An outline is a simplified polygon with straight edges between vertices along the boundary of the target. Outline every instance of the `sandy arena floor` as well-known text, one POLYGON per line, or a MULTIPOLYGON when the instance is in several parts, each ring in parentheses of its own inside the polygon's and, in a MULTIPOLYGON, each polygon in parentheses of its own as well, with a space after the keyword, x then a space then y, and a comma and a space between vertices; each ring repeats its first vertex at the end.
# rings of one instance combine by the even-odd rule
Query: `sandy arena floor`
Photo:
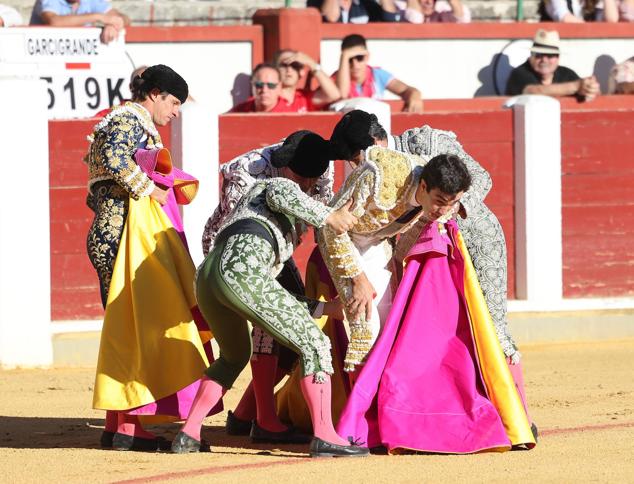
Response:
MULTIPOLYGON (((151 454, 100 450, 97 445, 103 422, 103 414, 90 409, 94 369, 68 369, 0 371, 0 482, 146 482, 163 481, 240 483, 245 482, 400 482, 634 482, 634 340, 601 343, 531 346, 523 348, 528 397, 533 416, 541 431, 540 443, 534 450, 461 456, 449 455, 373 456, 363 459, 308 459, 304 446, 290 446, 274 449, 252 444, 245 438, 226 436, 223 430, 225 412, 208 419, 202 435, 213 444, 213 452, 182 456, 163 453, 151 454)), ((244 373, 237 386, 225 399, 225 408, 233 409, 249 376, 244 373)), ((156 429, 168 437, 175 433, 176 425, 156 429)))

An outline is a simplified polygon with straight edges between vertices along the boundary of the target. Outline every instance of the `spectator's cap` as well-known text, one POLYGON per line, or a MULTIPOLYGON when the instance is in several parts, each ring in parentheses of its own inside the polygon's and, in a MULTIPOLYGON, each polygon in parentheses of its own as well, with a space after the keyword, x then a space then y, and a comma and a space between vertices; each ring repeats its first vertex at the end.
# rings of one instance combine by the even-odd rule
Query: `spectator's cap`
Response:
POLYGON ((547 31, 543 29, 539 29, 536 33, 530 52, 532 53, 555 54, 560 54, 560 38, 557 31, 547 31))
POLYGON ((281 147, 274 151, 271 157, 271 164, 278 168, 287 166, 296 174, 306 178, 316 178, 320 176, 328 169, 330 158, 330 152, 328 142, 318 135, 308 130, 301 130, 293 133, 288 136, 281 147))
POLYGON ((184 104, 188 96, 188 86, 185 80, 171 68, 165 65, 159 64, 147 68, 140 76, 143 80, 147 87, 147 93, 156 87, 162 92, 166 92, 173 95, 184 104))
POLYGON ((377 122, 376 115, 360 110, 354 110, 345 114, 337 124, 332 133, 330 141, 332 153, 334 159, 351 160, 356 153, 360 150, 364 150, 375 143, 374 138, 369 134, 371 125, 373 120, 377 122))

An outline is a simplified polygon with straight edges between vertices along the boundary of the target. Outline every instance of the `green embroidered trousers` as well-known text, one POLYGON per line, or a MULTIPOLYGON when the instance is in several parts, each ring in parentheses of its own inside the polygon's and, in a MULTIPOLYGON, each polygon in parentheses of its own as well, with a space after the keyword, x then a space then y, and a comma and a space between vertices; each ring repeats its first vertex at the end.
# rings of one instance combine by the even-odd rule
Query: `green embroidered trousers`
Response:
POLYGON ((199 308, 209 325, 220 348, 220 355, 205 372, 207 376, 227 389, 231 387, 249 361, 252 349, 252 343, 247 321, 259 327, 272 336, 275 340, 299 354, 305 377, 320 372, 333 373, 329 339, 314 322, 305 303, 299 301, 279 284, 271 274, 276 257, 271 244, 259 236, 252 234, 235 234, 224 240, 219 240, 198 269, 195 286, 199 308))

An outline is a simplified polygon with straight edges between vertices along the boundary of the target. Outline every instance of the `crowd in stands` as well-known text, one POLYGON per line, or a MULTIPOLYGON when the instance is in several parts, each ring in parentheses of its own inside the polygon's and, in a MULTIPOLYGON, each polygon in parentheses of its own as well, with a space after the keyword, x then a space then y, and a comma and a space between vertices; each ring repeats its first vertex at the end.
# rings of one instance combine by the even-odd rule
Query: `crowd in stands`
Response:
POLYGON ((629 22, 634 21, 634 0, 542 0, 539 7, 540 20, 545 21, 552 21, 570 23, 577 23, 597 21, 616 22, 629 22))
MULTIPOLYGON (((371 22, 384 22, 433 23, 452 22, 467 23, 471 21, 470 9, 459 0, 307 0, 307 6, 319 9, 324 22, 361 24, 371 22)), ((634 0, 541 0, 538 13, 541 21, 571 22, 605 21, 610 22, 634 22, 634 0)))
MULTIPOLYGON (((318 9, 324 22, 362 24, 372 22, 401 22, 417 24, 426 23, 470 23, 472 16, 469 7, 460 0, 307 0, 306 6, 318 9)), ((104 27, 104 38, 112 40, 119 31, 130 22, 127 16, 112 8, 110 0, 36 0, 30 21, 31 25, 75 26, 88 25, 99 25, 104 27)), ((599 21, 612 22, 634 22, 634 0, 541 0, 538 9, 539 20, 572 23, 599 21)), ((0 4, 0 27, 22 24, 21 16, 14 8, 0 4)))
POLYGON ((405 22, 418 24, 423 23, 454 22, 470 22, 471 18, 469 9, 458 0, 382 0, 378 2, 374 0, 307 0, 307 6, 319 9, 325 22, 338 23, 352 23, 359 24, 371 22, 405 22))
POLYGON ((319 110, 326 108, 335 101, 362 97, 382 100, 386 90, 401 97, 404 103, 404 111, 419 113, 423 110, 422 96, 419 90, 398 79, 394 75, 382 68, 369 66, 370 57, 365 38, 358 34, 351 34, 342 39, 339 69, 330 76, 325 73, 317 62, 305 53, 291 50, 284 50, 276 53, 273 63, 264 63, 257 65, 251 76, 252 97, 233 107, 230 112, 293 112, 300 113, 319 110))
MULTIPOLYGON (((233 107, 230 112, 293 112, 300 113, 324 109, 336 101, 357 98, 383 99, 386 91, 398 95, 403 101, 403 111, 421 113, 423 109, 423 99, 419 90, 398 79, 387 70, 369 65, 370 54, 365 38, 358 34, 351 34, 342 39, 339 69, 329 77, 315 60, 301 52, 286 50, 277 53, 273 63, 258 64, 251 77, 252 96, 246 101, 233 107), (317 86, 311 89, 313 77, 317 82, 317 86), (306 80, 303 87, 298 87, 302 82, 302 78, 306 80)), ((534 38, 529 57, 525 62, 511 71, 505 90, 506 95, 538 94, 556 97, 575 96, 579 101, 590 102, 600 94, 600 84, 594 75, 580 77, 575 71, 559 64, 560 38, 558 32, 539 29, 534 38)), ((621 64, 615 65, 611 72, 609 83, 609 94, 634 94, 634 56, 621 64)))
MULTIPOLYGON (((357 98, 384 99, 387 91, 402 98, 404 112, 423 112, 423 98, 419 90, 397 78, 387 70, 370 64, 370 55, 365 38, 358 34, 350 34, 343 39, 338 70, 333 73, 325 72, 317 61, 302 51, 280 50, 270 61, 256 66, 251 75, 251 97, 232 108, 230 112, 293 112, 300 113, 322 110, 339 101, 357 98)), ((505 89, 505 95, 540 94, 557 97, 574 96, 580 101, 592 101, 601 91, 595 76, 582 77, 572 70, 559 64, 560 40, 558 31, 539 29, 536 34, 529 58, 522 64, 512 70, 505 89)), ((319 9, 324 22, 360 24, 370 22, 443 23, 450 22, 466 23, 471 21, 470 9, 459 0, 307 0, 307 6, 319 9)), ((97 26, 102 28, 101 41, 109 44, 131 21, 126 15, 113 8, 109 0, 35 0, 29 25, 46 25, 64 27, 97 26)), ((634 0, 542 0, 539 9, 542 21, 573 22, 600 21, 612 22, 634 21, 634 0)), ((608 83, 608 94, 634 94, 634 56, 612 69, 608 83)), ((0 27, 20 26, 23 21, 18 11, 11 6, 0 4, 0 27)))

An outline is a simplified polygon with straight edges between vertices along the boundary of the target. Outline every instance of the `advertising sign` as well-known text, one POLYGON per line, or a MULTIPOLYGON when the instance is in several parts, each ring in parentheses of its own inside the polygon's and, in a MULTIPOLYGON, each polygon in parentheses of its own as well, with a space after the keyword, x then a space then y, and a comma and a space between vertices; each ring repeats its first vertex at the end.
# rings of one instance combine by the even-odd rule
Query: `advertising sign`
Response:
POLYGON ((0 29, 0 76, 20 77, 24 76, 41 78, 47 82, 47 107, 50 118, 66 118, 89 117, 103 109, 119 103, 130 96, 128 84, 133 66, 125 51, 124 35, 107 45, 100 41, 101 30, 97 28, 69 28, 31 27, 31 28, 0 29))

